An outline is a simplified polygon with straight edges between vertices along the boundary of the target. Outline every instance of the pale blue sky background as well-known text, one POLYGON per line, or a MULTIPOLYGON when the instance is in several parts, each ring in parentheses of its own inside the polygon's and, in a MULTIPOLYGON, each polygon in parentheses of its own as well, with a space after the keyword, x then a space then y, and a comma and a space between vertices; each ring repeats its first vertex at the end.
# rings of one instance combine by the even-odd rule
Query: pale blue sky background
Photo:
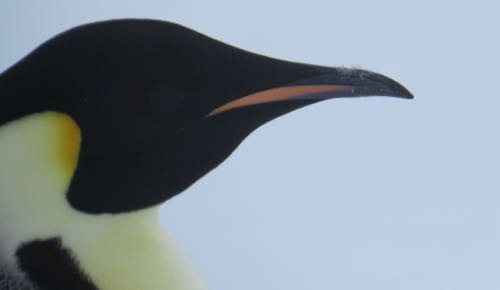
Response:
POLYGON ((359 66, 389 75, 407 86, 417 97, 412 101, 384 98, 329 101, 303 109, 267 124, 248 138, 226 162, 187 191, 164 206, 161 220, 213 290, 277 290, 332 289, 353 290, 370 289, 391 290, 500 289, 500 142, 498 128, 500 123, 499 52, 500 7, 497 1, 323 1, 319 0, 285 1, 186 0, 140 1, 54 1, 1 0, 0 5, 0 71, 5 69, 49 37, 78 24, 113 18, 144 17, 174 21, 244 49, 288 60, 335 66, 359 66))

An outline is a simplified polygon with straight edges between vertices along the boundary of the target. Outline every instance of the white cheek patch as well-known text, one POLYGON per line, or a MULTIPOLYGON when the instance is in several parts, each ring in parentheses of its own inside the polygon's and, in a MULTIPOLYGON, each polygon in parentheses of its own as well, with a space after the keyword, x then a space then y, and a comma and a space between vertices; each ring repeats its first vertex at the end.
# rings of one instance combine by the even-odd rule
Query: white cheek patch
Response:
POLYGON ((0 269, 12 269, 12 274, 16 275, 17 267, 15 255, 16 250, 21 244, 35 240, 42 240, 59 237, 65 247, 71 252, 82 271, 101 290, 202 290, 206 288, 163 230, 158 221, 158 207, 135 212, 112 215, 107 214, 92 215, 74 210, 66 201, 66 193, 77 165, 80 146, 80 130, 75 122, 67 115, 55 112, 45 112, 25 117, 0 126, 0 269))

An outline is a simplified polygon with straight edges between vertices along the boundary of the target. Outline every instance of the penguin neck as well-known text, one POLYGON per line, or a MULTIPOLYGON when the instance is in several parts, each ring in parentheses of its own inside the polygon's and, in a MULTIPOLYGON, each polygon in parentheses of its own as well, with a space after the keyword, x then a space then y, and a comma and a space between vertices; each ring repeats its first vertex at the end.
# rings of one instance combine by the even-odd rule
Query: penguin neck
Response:
POLYGON ((45 112, 24 117, 0 126, 0 279, 6 270, 11 277, 30 277, 29 273, 23 276, 22 262, 17 254, 19 249, 36 241, 59 240, 60 244, 71 257, 76 267, 100 290, 201 290, 205 288, 193 270, 160 225, 158 218, 158 207, 120 214, 104 214, 96 215, 84 213, 73 209, 64 198, 73 173, 73 164, 67 154, 72 147, 67 138, 72 125, 71 120, 63 114, 52 112, 45 112))
POLYGON ((24 240, 23 246, 29 246, 31 241, 45 240, 57 238, 65 251, 69 253, 79 271, 99 290, 205 290, 205 285, 178 249, 176 245, 163 229, 158 220, 158 207, 131 213, 95 215, 87 215, 76 212, 72 215, 65 215, 65 223, 53 231, 58 233, 38 238, 25 236, 20 236, 20 232, 9 232, 10 237, 18 235, 17 240, 24 240))
POLYGON ((158 220, 158 206, 150 209, 137 212, 114 215, 88 216, 82 219, 69 231, 62 236, 63 244, 70 249, 82 268, 98 289, 107 290, 132 290, 136 289, 155 290, 201 290, 205 288, 195 272, 170 238, 163 229, 158 220))

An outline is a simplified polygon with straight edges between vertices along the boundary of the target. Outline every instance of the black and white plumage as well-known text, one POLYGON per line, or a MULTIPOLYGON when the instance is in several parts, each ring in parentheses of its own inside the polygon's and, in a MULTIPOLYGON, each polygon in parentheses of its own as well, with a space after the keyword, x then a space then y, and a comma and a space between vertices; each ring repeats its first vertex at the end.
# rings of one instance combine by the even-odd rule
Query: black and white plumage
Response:
POLYGON ((263 123, 303 106, 331 98, 379 95, 413 98, 405 88, 383 75, 356 69, 334 68, 281 61, 240 50, 178 25, 154 20, 117 20, 86 25, 69 30, 48 41, 0 76, 0 289, 79 290, 198 290, 206 288, 162 229, 157 219, 158 206, 185 189, 226 159, 244 138, 263 123))

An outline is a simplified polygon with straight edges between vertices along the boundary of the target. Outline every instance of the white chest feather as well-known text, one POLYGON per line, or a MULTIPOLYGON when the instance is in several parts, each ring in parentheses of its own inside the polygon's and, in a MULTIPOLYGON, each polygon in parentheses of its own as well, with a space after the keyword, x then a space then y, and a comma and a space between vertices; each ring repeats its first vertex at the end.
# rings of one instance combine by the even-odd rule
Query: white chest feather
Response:
POLYGON ((90 215, 76 211, 70 207, 66 200, 65 195, 77 163, 80 141, 80 130, 71 118, 63 114, 52 112, 31 115, 0 127, 0 264, 16 267, 15 251, 21 244, 38 239, 61 238, 63 245, 69 249, 83 271, 100 290, 200 290, 205 288, 159 224, 157 217, 157 207, 132 213, 112 215, 90 215))

